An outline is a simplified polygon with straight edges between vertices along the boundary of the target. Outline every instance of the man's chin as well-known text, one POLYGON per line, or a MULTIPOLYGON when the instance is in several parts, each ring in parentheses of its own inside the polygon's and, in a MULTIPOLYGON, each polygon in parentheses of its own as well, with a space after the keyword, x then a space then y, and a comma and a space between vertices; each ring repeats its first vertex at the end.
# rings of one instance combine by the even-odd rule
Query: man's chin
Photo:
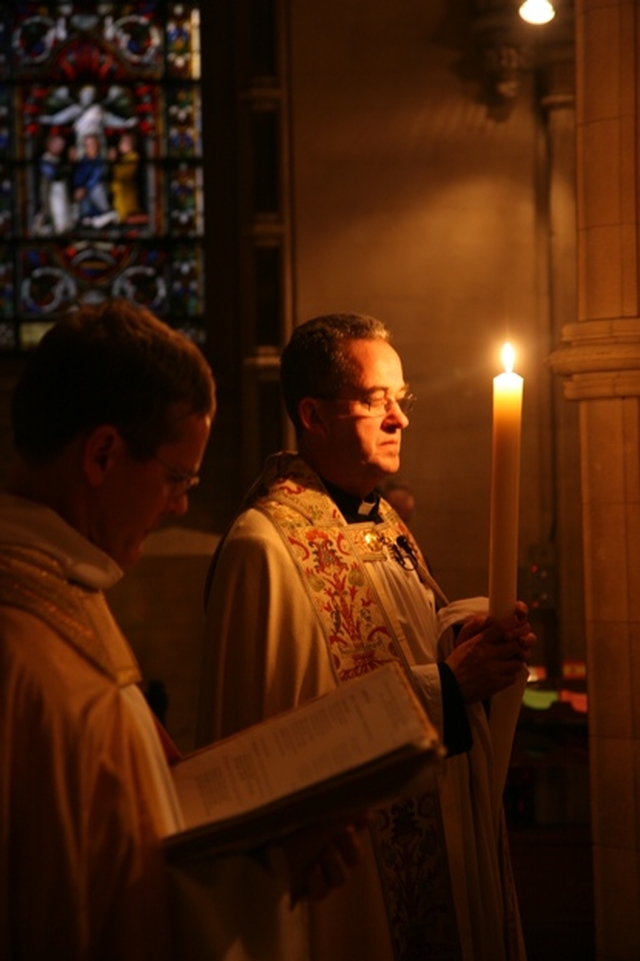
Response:
POLYGON ((394 455, 389 455, 381 459, 378 466, 384 477, 396 474, 400 469, 400 457, 399 452, 394 455))
POLYGON ((142 542, 135 545, 122 552, 121 556, 114 559, 121 569, 126 570, 136 564, 140 559, 144 551, 144 543, 142 542))

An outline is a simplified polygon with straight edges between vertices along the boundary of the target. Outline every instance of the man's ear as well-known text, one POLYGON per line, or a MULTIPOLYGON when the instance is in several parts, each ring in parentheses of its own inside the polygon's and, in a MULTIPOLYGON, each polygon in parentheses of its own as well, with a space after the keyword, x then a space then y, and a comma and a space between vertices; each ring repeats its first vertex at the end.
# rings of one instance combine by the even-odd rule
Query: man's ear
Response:
POLYGON ((317 433, 326 434, 326 422, 319 402, 316 398, 306 397, 299 402, 298 413, 301 422, 304 429, 312 433, 319 434, 317 433))
POLYGON ((124 449, 124 442, 116 428, 110 425, 101 425, 92 429, 85 439, 82 451, 82 465, 86 479, 93 486, 99 486, 112 465, 124 449))

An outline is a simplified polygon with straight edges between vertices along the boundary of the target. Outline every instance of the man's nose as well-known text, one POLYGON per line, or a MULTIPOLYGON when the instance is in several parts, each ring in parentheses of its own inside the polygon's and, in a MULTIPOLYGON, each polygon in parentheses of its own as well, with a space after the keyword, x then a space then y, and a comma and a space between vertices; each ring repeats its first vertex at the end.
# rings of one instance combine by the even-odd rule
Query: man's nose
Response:
POLYGON ((398 401, 394 399, 391 402, 391 406, 388 411, 385 419, 385 423, 389 422, 399 424, 402 429, 406 428, 410 423, 408 415, 403 411, 398 401))
POLYGON ((170 495, 165 508, 165 513, 174 516, 179 517, 183 516, 187 513, 189 504, 188 499, 188 492, 184 492, 170 495))

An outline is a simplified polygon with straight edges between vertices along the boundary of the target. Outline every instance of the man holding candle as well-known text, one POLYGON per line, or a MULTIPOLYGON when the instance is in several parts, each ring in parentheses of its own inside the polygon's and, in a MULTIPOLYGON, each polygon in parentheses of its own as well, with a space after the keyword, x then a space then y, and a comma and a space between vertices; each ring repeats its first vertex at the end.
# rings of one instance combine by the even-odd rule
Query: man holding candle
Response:
POLYGON ((201 742, 226 735, 329 690, 340 683, 395 659, 404 666, 450 753, 441 770, 416 784, 413 796, 396 799, 375 815, 365 861, 330 904, 299 908, 290 919, 307 933, 307 957, 316 961, 387 961, 412 958, 462 959, 466 961, 520 961, 525 957, 505 841, 499 786, 494 776, 508 743, 493 736, 487 718, 494 703, 514 691, 534 640, 521 602, 503 620, 488 619, 486 598, 449 604, 428 571, 411 533, 388 503, 375 493, 379 483, 399 470, 401 438, 413 400, 387 329, 377 320, 359 315, 328 315, 297 327, 282 356, 281 381, 287 410, 297 431, 298 454, 282 453, 270 458, 217 552, 210 571, 199 725, 201 742))

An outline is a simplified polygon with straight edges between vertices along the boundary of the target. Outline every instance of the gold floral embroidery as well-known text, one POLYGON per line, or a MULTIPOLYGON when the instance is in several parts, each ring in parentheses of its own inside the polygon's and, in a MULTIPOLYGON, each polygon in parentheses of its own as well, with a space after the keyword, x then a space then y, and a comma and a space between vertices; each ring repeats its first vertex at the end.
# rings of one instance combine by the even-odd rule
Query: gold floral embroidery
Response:
MULTIPOLYGON (((262 494, 252 505, 267 514, 281 533, 300 572, 309 597, 321 621, 336 679, 341 682, 368 672, 393 659, 409 668, 400 640, 396 637, 365 568, 364 560, 385 560, 388 548, 386 526, 347 525, 308 467, 301 461, 292 462, 288 454, 283 457, 294 473, 294 480, 282 478, 275 469, 263 482, 262 494)), ((395 961, 413 961, 427 957, 445 961, 460 961, 460 954, 437 789, 430 780, 416 796, 405 797, 377 812, 372 832, 381 884, 383 888, 395 961)), ((394 514, 388 519, 404 532, 394 514)))
POLYGON ((97 667, 121 685, 140 682, 141 676, 133 655, 127 656, 122 664, 114 664, 102 640, 104 630, 113 630, 113 622, 103 596, 80 585, 68 583, 56 561, 47 558, 39 551, 17 548, 4 548, 0 560, 0 603, 28 611, 49 625, 68 643, 79 651, 97 667))

